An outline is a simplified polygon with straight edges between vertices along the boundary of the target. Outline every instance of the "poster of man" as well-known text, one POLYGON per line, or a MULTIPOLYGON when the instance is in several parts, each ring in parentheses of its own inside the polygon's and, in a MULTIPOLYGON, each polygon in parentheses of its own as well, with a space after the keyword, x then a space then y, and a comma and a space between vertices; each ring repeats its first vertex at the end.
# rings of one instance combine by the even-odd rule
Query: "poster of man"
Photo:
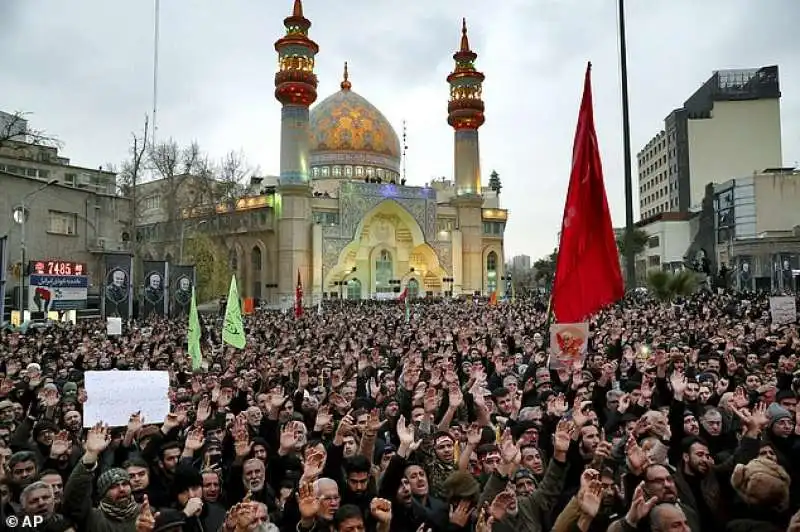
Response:
POLYGON ((187 276, 181 276, 176 282, 176 286, 174 294, 175 305, 181 308, 180 312, 183 313, 183 309, 188 309, 191 301, 192 284, 191 279, 187 276))
POLYGON ((127 316, 128 310, 128 299, 129 295, 128 276, 127 272, 120 268, 113 268, 107 275, 105 293, 105 310, 106 316, 120 317, 127 316))
POLYGON ((143 306, 142 311, 145 318, 151 314, 164 315, 164 290, 162 273, 157 271, 149 271, 145 277, 145 284, 143 296, 143 306))

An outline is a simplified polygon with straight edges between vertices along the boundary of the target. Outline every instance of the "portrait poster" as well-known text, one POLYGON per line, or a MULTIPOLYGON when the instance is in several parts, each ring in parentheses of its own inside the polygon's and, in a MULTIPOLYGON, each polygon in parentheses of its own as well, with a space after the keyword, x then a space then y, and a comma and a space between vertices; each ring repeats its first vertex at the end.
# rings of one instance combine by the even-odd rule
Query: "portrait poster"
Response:
POLYGON ((104 264, 102 310, 104 317, 119 317, 127 321, 132 316, 132 285, 131 281, 132 269, 132 256, 126 255, 106 254, 104 258, 104 264))
POLYGON ((753 291, 753 281, 754 277, 753 272, 753 257, 749 256, 738 256, 736 262, 737 266, 736 271, 737 286, 739 291, 753 291))
POLYGON ((168 302, 167 291, 169 271, 169 266, 167 262, 163 261, 143 261, 143 284, 140 303, 140 317, 146 319, 152 316, 162 317, 167 315, 167 308, 168 302))
POLYGON ((550 360, 549 365, 551 370, 567 370, 571 371, 576 361, 578 361, 582 364, 588 349, 589 331, 589 324, 585 322, 583 323, 561 324, 552 324, 550 328, 550 360))
POLYGON ((170 294, 169 315, 174 318, 188 316, 190 308, 192 289, 195 285, 195 265, 177 265, 170 267, 170 294))

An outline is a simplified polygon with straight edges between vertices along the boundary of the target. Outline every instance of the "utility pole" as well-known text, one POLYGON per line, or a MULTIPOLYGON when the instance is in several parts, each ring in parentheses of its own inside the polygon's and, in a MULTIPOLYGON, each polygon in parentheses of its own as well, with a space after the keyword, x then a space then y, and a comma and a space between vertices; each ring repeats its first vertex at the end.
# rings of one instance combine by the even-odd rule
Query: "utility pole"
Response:
POLYGON ((627 57, 624 0, 618 0, 619 18, 620 63, 623 133, 625 192, 626 215, 625 238, 625 255, 626 283, 628 291, 634 289, 636 284, 635 257, 633 247, 634 224, 633 219, 633 194, 630 127, 627 69, 627 57))

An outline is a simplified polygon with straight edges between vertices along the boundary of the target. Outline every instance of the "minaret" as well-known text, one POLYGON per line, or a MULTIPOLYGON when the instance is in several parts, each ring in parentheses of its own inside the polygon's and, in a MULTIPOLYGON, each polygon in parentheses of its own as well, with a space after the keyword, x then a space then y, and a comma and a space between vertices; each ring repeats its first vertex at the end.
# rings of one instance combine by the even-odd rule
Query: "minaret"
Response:
POLYGON ((484 104, 482 100, 482 83, 485 79, 484 75, 476 70, 474 64, 477 54, 470 49, 465 18, 463 19, 461 40, 459 49, 453 56, 455 63, 455 70, 447 76, 447 80, 450 85, 450 100, 448 106, 448 123, 454 130, 454 175, 456 194, 452 201, 457 210, 459 230, 461 234, 461 268, 454 266, 455 291, 470 294, 475 291, 482 291, 484 282, 482 252, 481 179, 478 130, 484 123, 484 104))
POLYGON ((279 56, 279 70, 275 75, 275 98, 282 103, 281 124, 280 178, 276 208, 278 230, 278 292, 281 297, 294 297, 296 272, 300 272, 304 287, 308 288, 311 277, 311 228, 312 224, 311 203, 311 188, 309 180, 309 107, 317 98, 317 78, 314 72, 315 57, 319 50, 318 45, 307 36, 311 23, 303 14, 302 0, 294 0, 293 14, 284 20, 286 35, 274 44, 279 56))

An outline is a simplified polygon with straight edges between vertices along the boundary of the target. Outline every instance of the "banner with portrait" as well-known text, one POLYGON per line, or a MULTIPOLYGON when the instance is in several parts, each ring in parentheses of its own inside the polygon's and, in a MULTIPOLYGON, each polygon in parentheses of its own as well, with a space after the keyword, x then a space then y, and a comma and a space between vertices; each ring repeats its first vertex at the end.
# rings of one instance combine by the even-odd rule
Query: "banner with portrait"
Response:
POLYGON ((169 315, 174 318, 188 316, 190 307, 192 288, 195 284, 195 265, 177 265, 170 268, 170 294, 169 315))
POLYGON ((754 291, 753 257, 746 255, 736 257, 736 273, 737 289, 740 291, 754 291))
POLYGON ((775 290, 783 292, 795 292, 795 287, 794 272, 800 269, 798 262, 800 256, 789 253, 783 253, 774 256, 774 268, 775 272, 774 285, 775 290))
POLYGON ((169 264, 165 261, 143 261, 143 285, 141 294, 139 314, 140 318, 146 319, 152 316, 158 316, 162 317, 168 315, 167 307, 169 300, 166 289, 169 285, 169 264))
POLYGON ((128 255, 118 255, 106 254, 104 258, 104 263, 102 309, 103 317, 119 317, 127 321, 132 316, 132 257, 128 255))

